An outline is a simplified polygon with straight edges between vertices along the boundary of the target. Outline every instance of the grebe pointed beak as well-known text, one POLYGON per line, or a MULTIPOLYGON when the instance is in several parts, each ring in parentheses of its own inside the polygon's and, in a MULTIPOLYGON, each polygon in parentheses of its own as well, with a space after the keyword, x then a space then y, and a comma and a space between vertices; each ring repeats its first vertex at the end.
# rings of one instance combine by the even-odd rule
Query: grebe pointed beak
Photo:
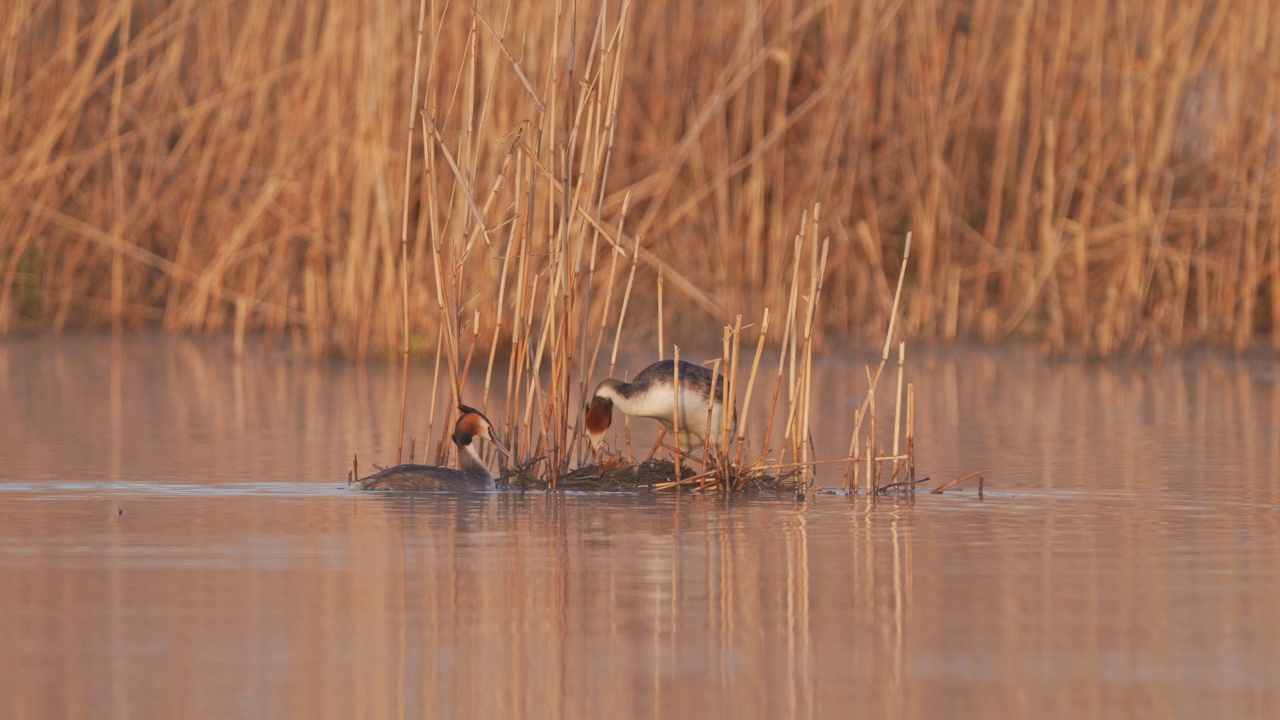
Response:
POLYGON ((488 442, 509 459, 513 459, 511 453, 501 441, 497 437, 494 431, 490 430, 487 437, 488 442))

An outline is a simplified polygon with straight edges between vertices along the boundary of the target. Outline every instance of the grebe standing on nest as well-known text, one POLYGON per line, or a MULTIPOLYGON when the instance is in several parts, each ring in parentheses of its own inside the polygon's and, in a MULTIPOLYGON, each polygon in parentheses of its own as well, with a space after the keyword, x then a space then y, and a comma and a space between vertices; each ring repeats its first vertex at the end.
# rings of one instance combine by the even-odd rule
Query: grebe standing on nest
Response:
MULTIPOLYGON (((586 406, 586 434, 597 451, 603 447, 605 434, 611 425, 614 406, 629 416, 654 418, 674 435, 675 415, 675 393, 673 389, 675 369, 673 360, 661 360, 646 367, 629 383, 610 378, 600 382, 586 406)), ((724 378, 722 374, 717 377, 711 420, 711 432, 707 429, 708 399, 711 395, 712 372, 704 367, 680 360, 679 436, 676 444, 682 452, 706 445, 709 436, 714 439, 720 431, 724 405, 724 378)), ((731 435, 736 429, 736 410, 730 428, 731 435)))
POLYGON ((479 456, 474 443, 475 438, 484 438, 509 457, 508 451, 497 439, 490 421, 479 410, 460 404, 458 408, 462 414, 456 422, 452 439, 458 448, 460 469, 456 469, 431 465, 403 464, 388 468, 351 484, 356 490, 383 491, 474 490, 480 491, 496 489, 494 479, 488 467, 479 456))

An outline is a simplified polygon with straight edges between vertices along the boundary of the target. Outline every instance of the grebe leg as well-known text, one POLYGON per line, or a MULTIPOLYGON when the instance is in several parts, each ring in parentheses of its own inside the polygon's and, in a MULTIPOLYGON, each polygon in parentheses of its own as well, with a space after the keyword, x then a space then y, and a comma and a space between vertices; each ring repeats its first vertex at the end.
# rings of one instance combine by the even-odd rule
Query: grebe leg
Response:
POLYGON ((646 458, 645 463, 653 459, 657 452, 662 446, 662 442, 665 437, 667 431, 664 425, 660 429, 660 433, 646 458))

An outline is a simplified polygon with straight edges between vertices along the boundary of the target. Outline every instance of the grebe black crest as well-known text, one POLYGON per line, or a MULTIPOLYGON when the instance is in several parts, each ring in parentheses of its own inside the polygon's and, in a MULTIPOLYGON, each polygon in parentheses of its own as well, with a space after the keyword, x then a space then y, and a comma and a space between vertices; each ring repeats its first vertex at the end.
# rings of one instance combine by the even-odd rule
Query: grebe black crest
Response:
POLYGON ((458 405, 461 414, 455 424, 452 440, 458 447, 459 469, 436 466, 412 464, 397 465, 352 483, 352 487, 358 490, 387 491, 469 490, 491 490, 495 488, 494 478, 476 450, 474 438, 484 438, 502 452, 509 455, 506 449, 497 439, 491 423, 480 411, 465 405, 458 405))
MULTIPOLYGON (((657 420, 670 432, 674 432, 676 409, 674 388, 675 365, 673 360, 662 360, 649 365, 630 382, 623 382, 612 378, 600 381, 585 408, 586 435, 597 450, 603 448, 606 433, 612 422, 612 412, 615 406, 625 414, 634 417, 649 417, 657 420)), ((724 404, 724 376, 717 377, 712 410, 710 434, 707 427, 708 403, 711 396, 712 372, 704 367, 680 360, 679 436, 675 439, 680 450, 687 451, 704 445, 720 431, 724 404)), ((736 411, 730 426, 731 435, 736 429, 736 411)))

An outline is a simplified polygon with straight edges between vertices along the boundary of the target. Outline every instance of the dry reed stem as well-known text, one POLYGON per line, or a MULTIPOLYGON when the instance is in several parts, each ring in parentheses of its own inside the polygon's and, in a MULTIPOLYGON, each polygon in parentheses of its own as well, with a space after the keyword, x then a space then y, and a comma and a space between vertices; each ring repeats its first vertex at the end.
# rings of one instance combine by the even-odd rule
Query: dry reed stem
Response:
MULTIPOLYGON (((812 447, 812 436, 810 430, 810 414, 812 409, 814 325, 816 321, 818 303, 821 297, 829 250, 829 238, 824 238, 820 256, 815 273, 815 280, 811 292, 810 311, 807 323, 804 356, 805 390, 800 439, 804 448, 800 460, 806 463, 809 459, 809 452, 812 447)), ((816 476, 810 476, 810 486, 816 481, 816 476)), ((815 220, 817 217, 817 209, 815 205, 815 220)))
POLYGON ((866 442, 867 451, 865 459, 866 463, 867 493, 872 494, 878 491, 878 469, 876 454, 877 420, 875 392, 878 377, 872 377, 868 367, 866 371, 869 389, 867 399, 870 424, 866 442))
POLYGON ((931 494, 940 494, 951 488, 956 486, 968 480, 981 475, 983 471, 977 470, 961 476, 950 481, 938 487, 931 490, 931 494))
POLYGON ((895 391, 894 421, 892 454, 897 457, 900 447, 900 434, 903 418, 902 412, 903 392, 903 380, 905 357, 905 342, 900 342, 899 347, 897 369, 897 381, 895 391))
POLYGON ((632 254, 629 274, 623 297, 622 303, 616 324, 613 345, 610 357, 608 377, 614 376, 621 334, 625 319, 637 268, 638 252, 640 245, 640 239, 638 235, 635 240, 635 250, 632 254))
MULTIPOLYGON (((701 461, 703 471, 707 468, 708 457, 712 450, 712 446, 717 444, 712 435, 712 419, 715 402, 715 392, 716 384, 720 377, 720 358, 712 361, 711 381, 704 427, 705 434, 703 444, 703 449, 701 461)), ((725 344, 727 344, 727 339, 728 328, 725 328, 725 344)), ((725 400, 727 406, 727 396, 725 400)))
POLYGON ((916 464, 915 457, 915 387, 913 383, 908 383, 907 388, 906 442, 906 459, 910 481, 914 484, 916 477, 915 468, 916 464))
POLYGON ((727 455, 731 451, 732 434, 735 429, 737 381, 739 369, 741 344, 742 315, 738 314, 735 319, 732 335, 732 348, 725 348, 729 356, 729 367, 725 391, 725 405, 721 423, 719 447, 721 451, 727 455))
POLYGON ((728 425, 731 421, 731 381, 733 377, 732 337, 733 329, 730 325, 725 325, 722 330, 722 355, 718 361, 714 361, 713 380, 709 406, 707 430, 707 445, 714 444, 721 454, 726 453, 727 443, 724 438, 728 435, 728 425), (710 421, 710 409, 714 407, 715 389, 715 380, 718 376, 719 362, 723 362, 724 372, 724 384, 723 407, 721 421, 718 427, 712 427, 710 421))
POLYGON ((677 344, 673 349, 673 413, 672 432, 674 447, 673 463, 678 469, 683 459, 683 453, 680 447, 681 388, 680 383, 680 349, 677 344))
POLYGON ((410 353, 410 330, 408 264, 409 258, 408 241, 411 176, 413 161, 413 141, 416 128, 418 98, 421 68, 421 58, 427 5, 426 0, 420 0, 414 58, 409 118, 405 147, 400 242, 400 270, 402 325, 402 353, 401 398, 399 416, 396 464, 400 464, 403 449, 408 397, 408 377, 410 353))
POLYGON ((664 268, 659 267, 657 275, 656 285, 657 289, 657 327, 658 349, 658 359, 661 360, 665 359, 664 325, 665 317, 663 298, 664 272, 664 268))
POLYGON ((909 478, 885 485, 879 488, 878 493, 884 494, 890 491, 905 488, 911 489, 913 493, 915 486, 927 481, 930 479, 926 477, 919 480, 913 478, 909 478))
POLYGON ((744 395, 742 415, 739 420, 733 464, 741 464, 745 445, 746 426, 750 418, 749 414, 755 382, 767 336, 769 321, 769 311, 767 307, 763 311, 757 345, 744 395))

